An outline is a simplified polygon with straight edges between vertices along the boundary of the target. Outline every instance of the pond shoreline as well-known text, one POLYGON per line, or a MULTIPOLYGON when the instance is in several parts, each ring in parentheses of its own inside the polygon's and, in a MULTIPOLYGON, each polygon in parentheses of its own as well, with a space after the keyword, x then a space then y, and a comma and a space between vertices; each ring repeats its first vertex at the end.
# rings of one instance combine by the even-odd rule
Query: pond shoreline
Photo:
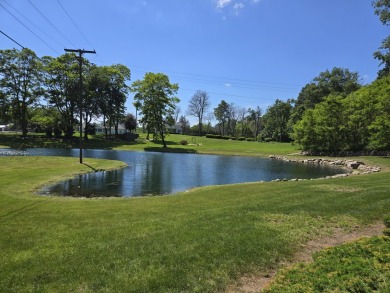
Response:
POLYGON ((327 179, 331 179, 347 177, 351 175, 362 175, 375 173, 380 172, 381 168, 376 166, 369 166, 360 161, 355 160, 343 159, 323 159, 325 158, 295 159, 289 158, 285 156, 272 155, 267 156, 271 159, 281 160, 287 162, 307 164, 327 165, 332 166, 337 166, 342 167, 350 171, 349 173, 345 173, 313 179, 289 179, 291 180, 283 179, 276 179, 272 182, 287 181, 297 181, 310 180, 327 179))

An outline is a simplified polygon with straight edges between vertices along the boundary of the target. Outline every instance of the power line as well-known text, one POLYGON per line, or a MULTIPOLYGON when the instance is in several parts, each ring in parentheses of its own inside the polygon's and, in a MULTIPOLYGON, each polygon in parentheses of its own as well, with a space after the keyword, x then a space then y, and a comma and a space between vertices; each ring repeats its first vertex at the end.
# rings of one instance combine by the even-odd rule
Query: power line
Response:
POLYGON ((0 33, 1 33, 12 41, 18 45, 23 49, 25 49, 25 47, 23 46, 8 35, 2 31, 0 29, 0 33))
POLYGON ((27 0, 41 16, 56 30, 61 36, 71 44, 72 44, 72 46, 76 47, 60 30, 41 12, 31 1, 32 0, 27 0))
POLYGON ((131 66, 133 67, 143 69, 145 72, 146 70, 151 71, 170 72, 175 74, 192 76, 204 78, 210 78, 216 80, 221 80, 221 82, 226 81, 231 81, 231 82, 235 81, 248 83, 263 84, 286 85, 284 86, 300 86, 302 85, 295 84, 279 83, 275 82, 263 81, 249 80, 233 78, 228 77, 224 77, 208 75, 197 74, 180 72, 167 70, 157 69, 149 69, 144 67, 138 66, 131 66))
POLYGON ((57 40, 55 39, 47 33, 37 25, 30 20, 13 6, 8 2, 5 0, 4 0, 4 4, 5 3, 9 6, 15 11, 22 17, 37 29, 52 40, 60 46, 62 47, 66 47, 64 45, 57 40))
POLYGON ((80 29, 78 25, 77 25, 73 19, 64 7, 59 0, 57 0, 58 3, 61 7, 65 13, 68 17, 79 32, 85 40, 89 45, 90 47, 94 48, 94 47, 89 41, 80 29))
MULTIPOLYGON (((223 85, 227 87, 234 88, 258 90, 266 90, 278 92, 288 92, 295 91, 298 87, 286 86, 281 86, 281 83, 253 82, 252 84, 235 82, 231 79, 220 80, 203 78, 194 78, 190 76, 189 77, 184 75, 182 76, 174 74, 169 76, 174 80, 178 80, 181 82, 183 81, 193 83, 213 85, 221 86, 223 85), (280 86, 277 85, 280 84, 280 86)), ((145 71, 140 71, 136 69, 135 72, 143 72, 145 71)), ((201 74, 197 76, 202 76, 201 74)))
MULTIPOLYGON (((239 95, 231 94, 221 93, 215 92, 211 92, 207 91, 207 93, 215 95, 222 96, 233 97, 246 99, 267 100, 276 100, 273 98, 264 98, 248 96, 239 95)), ((183 88, 179 88, 179 90, 189 91, 196 92, 196 90, 192 89, 183 88)))
POLYGON ((57 54, 60 54, 46 42, 41 38, 33 31, 26 25, 20 20, 11 12, 5 7, 0 3, 0 6, 5 10, 12 16, 27 29, 33 34, 47 46, 57 54))

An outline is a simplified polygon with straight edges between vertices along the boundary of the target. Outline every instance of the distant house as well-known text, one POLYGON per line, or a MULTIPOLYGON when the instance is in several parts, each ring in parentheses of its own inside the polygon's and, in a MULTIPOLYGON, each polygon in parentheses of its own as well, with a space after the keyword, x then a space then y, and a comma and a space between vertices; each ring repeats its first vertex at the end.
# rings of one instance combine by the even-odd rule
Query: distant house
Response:
MULTIPOLYGON (((104 135, 106 134, 105 129, 102 123, 95 125, 96 133, 98 135, 104 135)), ((118 129, 118 134, 122 134, 127 133, 127 131, 124 126, 123 124, 119 124, 118 129)), ((109 128, 108 126, 107 129, 107 134, 115 134, 115 128, 113 127, 109 128)))
POLYGON ((182 127, 181 123, 176 123, 173 125, 167 125, 166 127, 168 132, 172 134, 182 134, 183 130, 182 132, 182 127))
POLYGON ((7 125, 0 125, 0 132, 6 131, 7 129, 7 125))

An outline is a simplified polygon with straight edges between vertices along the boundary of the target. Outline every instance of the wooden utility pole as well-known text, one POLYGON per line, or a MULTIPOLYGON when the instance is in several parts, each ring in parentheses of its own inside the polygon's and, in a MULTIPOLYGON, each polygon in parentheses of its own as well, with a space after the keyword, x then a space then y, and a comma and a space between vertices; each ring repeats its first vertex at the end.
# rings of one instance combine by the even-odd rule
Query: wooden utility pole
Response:
POLYGON ((84 163, 83 162, 82 150, 83 148, 83 139, 82 134, 83 136, 82 119, 82 113, 83 93, 82 70, 82 54, 87 53, 96 54, 96 50, 91 51, 78 49, 64 49, 66 53, 67 52, 71 52, 78 53, 79 57, 78 56, 79 64, 79 75, 80 75, 79 79, 80 85, 79 84, 80 91, 79 96, 80 94, 79 100, 80 120, 80 138, 79 142, 80 152, 79 159, 80 157, 80 164, 84 163))

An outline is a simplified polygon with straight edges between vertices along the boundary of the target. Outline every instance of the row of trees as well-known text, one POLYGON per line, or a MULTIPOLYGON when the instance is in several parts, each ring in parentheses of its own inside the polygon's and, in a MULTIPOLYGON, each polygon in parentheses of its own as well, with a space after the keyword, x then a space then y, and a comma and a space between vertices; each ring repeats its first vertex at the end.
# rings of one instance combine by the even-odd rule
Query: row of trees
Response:
POLYGON ((130 70, 125 66, 120 64, 109 66, 97 66, 82 58, 83 85, 80 84, 80 61, 75 53, 68 53, 55 58, 48 56, 38 58, 34 52, 28 49, 19 50, 13 49, 11 50, 0 50, 0 122, 7 124, 12 121, 16 129, 21 129, 23 136, 27 135, 28 129, 34 124, 40 128, 49 129, 50 134, 52 129, 58 133, 64 132, 65 137, 69 138, 73 136, 75 126, 80 123, 80 106, 83 110, 82 114, 88 130, 93 119, 101 118, 106 129, 114 126, 117 134, 118 124, 123 121, 128 90, 126 83, 130 78, 130 70))

